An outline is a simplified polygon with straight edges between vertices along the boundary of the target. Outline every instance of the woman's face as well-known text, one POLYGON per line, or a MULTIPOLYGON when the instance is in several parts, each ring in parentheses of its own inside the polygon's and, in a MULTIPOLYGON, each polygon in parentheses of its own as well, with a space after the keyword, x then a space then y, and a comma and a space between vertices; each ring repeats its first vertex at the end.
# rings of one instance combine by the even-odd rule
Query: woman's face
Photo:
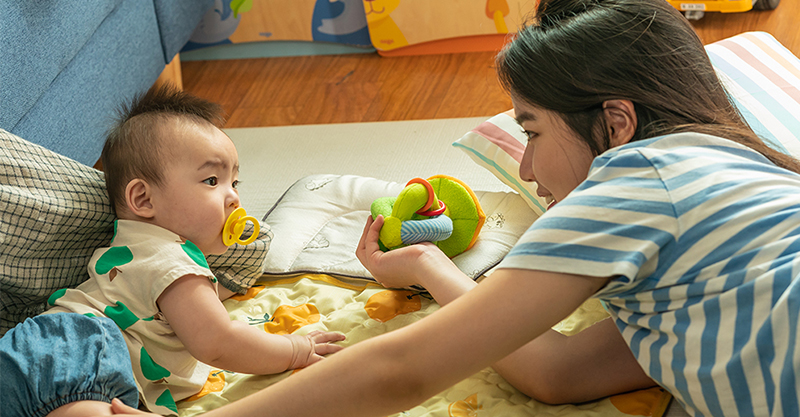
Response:
POLYGON ((516 119, 528 138, 528 140, 520 167, 520 176, 522 180, 538 183, 537 195, 548 199, 552 198, 557 202, 563 199, 583 181, 587 178, 590 166, 594 157, 589 147, 574 131, 570 129, 559 115, 555 112, 531 105, 512 96, 516 119))

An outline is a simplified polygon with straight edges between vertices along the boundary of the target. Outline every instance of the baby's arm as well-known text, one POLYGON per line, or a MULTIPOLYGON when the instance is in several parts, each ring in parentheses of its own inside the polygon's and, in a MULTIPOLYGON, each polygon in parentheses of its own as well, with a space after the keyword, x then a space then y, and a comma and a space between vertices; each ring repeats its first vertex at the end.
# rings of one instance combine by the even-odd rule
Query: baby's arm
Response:
POLYGON ((308 365, 322 359, 322 355, 342 350, 341 346, 329 343, 344 340, 344 335, 330 332, 311 332, 307 336, 291 335, 276 335, 265 332, 262 328, 249 326, 245 323, 231 320, 207 277, 188 275, 177 280, 166 289, 158 299, 159 307, 178 337, 195 358, 212 366, 231 371, 255 374, 271 374, 308 365))
POLYGON ((218 288, 218 298, 220 301, 224 301, 231 297, 235 295, 237 295, 238 294, 234 292, 230 290, 229 290, 221 285, 219 285, 218 288))

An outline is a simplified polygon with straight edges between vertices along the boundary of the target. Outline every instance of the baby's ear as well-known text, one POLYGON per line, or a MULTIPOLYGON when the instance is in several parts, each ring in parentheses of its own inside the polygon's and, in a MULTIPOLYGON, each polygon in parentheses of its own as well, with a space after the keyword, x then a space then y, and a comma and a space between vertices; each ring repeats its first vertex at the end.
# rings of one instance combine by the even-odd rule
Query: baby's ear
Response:
POLYGON ((633 103, 629 100, 608 100, 603 103, 603 110, 608 130, 608 135, 612 147, 620 146, 630 142, 636 131, 638 121, 633 103))
POLYGON ((129 211, 136 216, 144 218, 152 218, 154 215, 154 208, 151 199, 152 195, 151 194, 152 190, 150 185, 145 180, 136 178, 127 184, 125 192, 126 204, 129 211))

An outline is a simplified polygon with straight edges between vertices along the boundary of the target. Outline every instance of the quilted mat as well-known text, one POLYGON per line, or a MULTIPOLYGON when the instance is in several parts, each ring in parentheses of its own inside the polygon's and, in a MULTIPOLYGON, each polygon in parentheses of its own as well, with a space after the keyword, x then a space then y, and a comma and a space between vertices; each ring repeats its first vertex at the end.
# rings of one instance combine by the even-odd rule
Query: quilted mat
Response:
MULTIPOLYGON (((347 339, 340 344, 347 346, 402 327, 435 312, 440 307, 425 293, 406 290, 388 290, 375 283, 323 274, 296 274, 262 280, 247 293, 224 301, 231 319, 245 322, 274 334, 296 333, 303 334, 316 330, 333 331, 345 334, 347 339)), ((662 416, 671 397, 663 389, 655 388, 623 394, 584 404, 551 406, 533 400, 516 390, 490 368, 486 368, 411 409, 394 415, 397 416, 587 416, 662 416)), ((181 417, 193 416, 244 397, 303 370, 291 371, 269 376, 258 376, 213 370, 201 393, 177 403, 181 417)), ((577 332, 607 315, 596 300, 590 300, 555 328, 566 334, 577 332)))

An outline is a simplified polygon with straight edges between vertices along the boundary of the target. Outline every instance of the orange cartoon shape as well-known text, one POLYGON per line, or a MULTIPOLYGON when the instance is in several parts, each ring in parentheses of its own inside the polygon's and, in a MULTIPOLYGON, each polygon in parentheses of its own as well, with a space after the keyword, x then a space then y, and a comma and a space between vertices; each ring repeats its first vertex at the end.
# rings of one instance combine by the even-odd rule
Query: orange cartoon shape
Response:
POLYGON ((452 417, 477 417, 478 413, 476 413, 484 407, 478 405, 477 393, 475 393, 463 400, 461 400, 451 403, 448 408, 449 416, 452 417))
POLYGON ((487 0, 486 7, 486 15, 494 21, 498 33, 509 33, 504 18, 509 14, 510 10, 509 6, 506 0, 487 0))
POLYGON ((199 399, 210 393, 215 392, 221 392, 225 385, 225 378, 224 371, 220 370, 212 370, 209 374, 207 381, 199 392, 185 399, 185 401, 194 401, 199 399))
POLYGON ((304 304, 295 307, 284 305, 278 307, 274 313, 272 319, 264 325, 266 331, 273 334, 289 334, 306 325, 319 322, 320 316, 318 309, 314 305, 308 304, 304 304))
POLYGON ((662 415, 668 404, 671 397, 667 394, 665 390, 659 387, 652 388, 611 396, 609 399, 613 406, 623 413, 630 415, 641 416, 647 416, 662 415))
POLYGON ((421 310, 420 296, 410 291, 386 290, 372 295, 368 300, 364 307, 369 317, 383 323, 401 314, 405 314, 421 310))

